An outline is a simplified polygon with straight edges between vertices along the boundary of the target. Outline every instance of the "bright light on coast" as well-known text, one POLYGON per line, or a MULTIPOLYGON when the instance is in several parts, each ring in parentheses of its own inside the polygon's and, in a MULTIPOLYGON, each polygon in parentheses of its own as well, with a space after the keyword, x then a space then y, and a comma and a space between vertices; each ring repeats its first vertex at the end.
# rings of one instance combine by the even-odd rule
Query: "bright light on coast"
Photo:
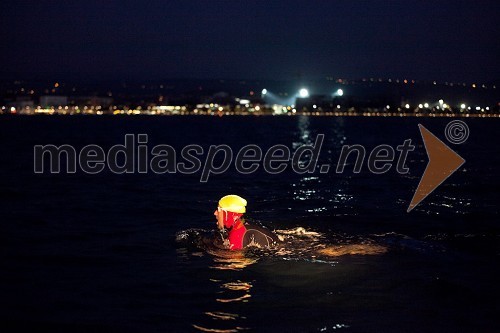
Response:
POLYGON ((343 96, 344 93, 342 89, 338 89, 337 91, 337 95, 339 96, 343 96))
POLYGON ((266 91, 268 90, 264 88, 263 90, 262 88, 262 95, 266 95, 268 91, 266 91))
POLYGON ((461 106, 461 109, 465 109, 466 107, 466 105, 465 104, 461 104, 460 108, 461 106))
POLYGON ((299 95, 301 98, 305 98, 309 97, 309 91, 307 89, 304 88, 300 89, 299 94, 299 95))
POLYGON ((409 103, 408 105, 407 103, 405 106, 406 109, 409 109, 410 107, 409 103))
POLYGON ((428 103, 424 103, 424 107, 427 108, 429 107, 429 104, 428 103))

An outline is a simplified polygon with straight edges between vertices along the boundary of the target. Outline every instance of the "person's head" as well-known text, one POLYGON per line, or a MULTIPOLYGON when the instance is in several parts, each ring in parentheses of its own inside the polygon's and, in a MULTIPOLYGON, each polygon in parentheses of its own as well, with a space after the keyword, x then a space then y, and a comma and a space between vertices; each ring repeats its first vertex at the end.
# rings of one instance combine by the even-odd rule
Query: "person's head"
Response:
POLYGON ((217 219, 217 225, 219 229, 227 228, 231 228, 236 221, 240 219, 242 215, 246 212, 247 201, 243 198, 237 195, 227 195, 222 198, 219 201, 217 210, 215 210, 214 215, 217 219))

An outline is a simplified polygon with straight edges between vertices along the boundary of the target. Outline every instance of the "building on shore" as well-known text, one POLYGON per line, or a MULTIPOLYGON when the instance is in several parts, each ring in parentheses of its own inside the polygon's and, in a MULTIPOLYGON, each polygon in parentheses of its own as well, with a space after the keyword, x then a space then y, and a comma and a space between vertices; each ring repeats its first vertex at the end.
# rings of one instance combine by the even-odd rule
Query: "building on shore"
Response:
POLYGON ((45 109, 52 108, 63 107, 68 105, 68 97, 66 96, 54 95, 43 95, 41 96, 40 97, 40 103, 39 103, 42 108, 47 108, 45 109))
POLYGON ((30 97, 26 96, 18 96, 15 100, 10 102, 7 104, 7 108, 11 113, 24 114, 31 114, 34 108, 34 102, 30 97))

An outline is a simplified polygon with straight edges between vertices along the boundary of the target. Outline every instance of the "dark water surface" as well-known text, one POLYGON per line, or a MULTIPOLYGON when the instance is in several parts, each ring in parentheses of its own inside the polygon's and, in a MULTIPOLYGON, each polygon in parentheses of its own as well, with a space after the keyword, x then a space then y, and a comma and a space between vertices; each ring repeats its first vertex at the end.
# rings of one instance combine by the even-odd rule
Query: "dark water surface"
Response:
POLYGON ((259 332, 455 332, 460 331, 493 332, 499 328, 499 224, 500 154, 497 119, 465 119, 471 131, 468 141, 460 145, 448 145, 468 161, 412 212, 405 213, 428 159, 416 124, 421 123, 446 143, 443 130, 450 119, 298 117, 184 117, 0 117, 0 201, 2 282, 0 286, 2 332, 166 332, 213 331, 234 332, 247 329, 259 332), (179 151, 188 144, 199 144, 206 149, 213 144, 227 144, 236 151, 242 146, 253 142, 264 150, 280 142, 293 150, 303 144, 313 143, 317 133, 326 135, 318 164, 333 163, 330 173, 295 174, 289 166, 284 173, 273 175, 261 171, 247 175, 236 174, 234 166, 221 175, 211 175, 207 183, 199 182, 201 172, 190 175, 153 173, 117 175, 106 170, 99 174, 33 174, 33 146, 37 144, 72 144, 78 151, 87 144, 97 144, 106 149, 122 142, 127 134, 149 134, 148 147, 168 143, 179 151), (296 236, 287 252, 232 254, 201 249, 180 236, 207 233, 215 227, 213 213, 219 197, 234 192, 248 199, 248 217, 273 229, 292 231, 299 227, 319 234, 313 237, 296 236), (343 144, 364 144, 368 151, 380 144, 400 145, 407 138, 417 147, 408 157, 409 174, 399 175, 394 167, 381 176, 368 173, 365 163, 360 174, 353 174, 351 163, 341 175, 333 171, 343 144), (314 248, 319 243, 326 247, 341 244, 374 244, 387 248, 387 253, 375 255, 314 256, 314 248))

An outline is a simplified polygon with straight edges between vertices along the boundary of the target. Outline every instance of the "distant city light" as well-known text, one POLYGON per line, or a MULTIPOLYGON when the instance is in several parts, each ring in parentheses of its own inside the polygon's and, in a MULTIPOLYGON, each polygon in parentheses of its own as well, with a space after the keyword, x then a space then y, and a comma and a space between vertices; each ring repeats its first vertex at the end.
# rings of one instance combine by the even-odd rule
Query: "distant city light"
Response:
MULTIPOLYGON (((497 111, 500 102, 493 103, 474 98, 469 99, 459 95, 460 90, 479 91, 496 88, 496 86, 479 82, 473 83, 459 83, 447 81, 433 82, 443 89, 452 89, 444 86, 457 87, 455 98, 460 98, 452 102, 446 94, 440 93, 438 88, 428 102, 421 103, 423 95, 417 92, 411 99, 413 104, 409 103, 410 99, 397 91, 389 92, 386 101, 400 101, 384 105, 379 99, 373 110, 363 104, 363 98, 368 96, 361 95, 348 103, 344 102, 343 94, 350 100, 353 91, 348 86, 357 84, 356 80, 351 81, 326 77, 334 85, 324 92, 319 91, 305 82, 300 83, 290 92, 284 92, 286 87, 279 88, 271 87, 272 91, 258 86, 244 89, 242 97, 232 97, 230 102, 196 104, 196 108, 188 106, 162 105, 167 99, 162 93, 152 94, 150 99, 159 105, 149 105, 150 101, 145 99, 141 102, 142 106, 122 106, 122 98, 113 90, 103 90, 103 97, 91 96, 86 98, 74 92, 84 90, 62 82, 51 81, 44 87, 34 90, 19 81, 11 91, 15 98, 2 101, 10 104, 0 105, 0 119, 2 114, 23 115, 43 114, 56 115, 91 114, 95 115, 114 114, 159 114, 188 114, 227 115, 252 114, 256 115, 271 114, 285 114, 334 116, 417 116, 442 117, 455 116, 478 117, 500 117, 497 111), (459 102, 461 98, 468 102, 459 102), (259 96, 258 87, 262 90, 259 96), (448 103, 443 100, 446 96, 448 103), (292 104, 295 100, 297 105, 292 104)), ((398 82, 409 84, 422 84, 410 79, 394 79, 366 78, 362 82, 398 82)), ((138 84, 138 88, 147 89, 168 88, 162 85, 148 86, 138 84)), ((228 97, 234 95, 229 93, 217 93, 214 97, 228 97)), ((204 98, 197 92, 193 92, 193 98, 204 98)), ((426 84, 432 87, 432 80, 426 84)))

